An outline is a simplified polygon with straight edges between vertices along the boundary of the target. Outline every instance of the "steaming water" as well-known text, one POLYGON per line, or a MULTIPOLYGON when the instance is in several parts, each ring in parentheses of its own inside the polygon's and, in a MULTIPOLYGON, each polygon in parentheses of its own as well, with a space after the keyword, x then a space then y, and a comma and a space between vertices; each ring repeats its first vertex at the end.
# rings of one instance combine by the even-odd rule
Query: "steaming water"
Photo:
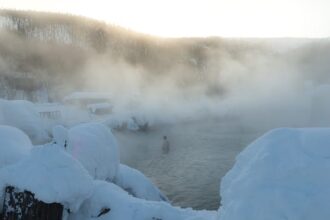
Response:
POLYGON ((169 125, 157 128, 146 133, 140 132, 135 133, 129 132, 118 132, 116 133, 121 149, 121 157, 122 163, 125 163, 141 171, 147 176, 167 195, 174 205, 184 207, 191 207, 195 209, 218 209, 220 201, 219 194, 219 188, 220 180, 232 166, 236 155, 249 143, 260 134, 253 132, 247 132, 236 122, 224 122, 217 120, 204 120, 175 125, 169 125), (161 151, 162 141, 163 135, 167 135, 170 142, 170 153, 164 156, 161 151))

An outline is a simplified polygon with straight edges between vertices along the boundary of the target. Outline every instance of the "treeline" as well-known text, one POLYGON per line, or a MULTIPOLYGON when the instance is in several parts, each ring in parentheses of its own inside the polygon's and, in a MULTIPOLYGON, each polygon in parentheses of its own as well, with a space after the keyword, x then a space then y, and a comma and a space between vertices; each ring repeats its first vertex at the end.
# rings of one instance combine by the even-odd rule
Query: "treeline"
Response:
POLYGON ((223 47, 222 40, 218 38, 198 39, 164 39, 134 32, 117 26, 106 24, 102 22, 82 17, 69 15, 26 11, 17 11, 1 10, 0 15, 0 56, 1 62, 0 69, 1 73, 8 74, 15 72, 20 72, 38 75, 38 79, 49 80, 48 86, 62 85, 64 77, 66 84, 70 83, 70 89, 78 89, 84 86, 84 80, 80 74, 89 62, 99 58, 108 59, 110 65, 116 62, 124 62, 133 67, 142 68, 147 83, 169 74, 175 74, 181 87, 197 83, 207 78, 208 67, 210 59, 219 48, 223 47), (178 69, 183 70, 177 74, 178 69))
MULTIPOLYGON (((216 37, 204 38, 189 38, 167 39, 139 33, 120 27, 84 17, 61 14, 25 11, 0 10, 0 74, 10 78, 15 73, 25 73, 41 81, 53 95, 55 99, 62 95, 74 90, 84 89, 88 83, 85 75, 87 69, 91 77, 96 73, 89 68, 91 63, 95 63, 99 60, 103 60, 102 67, 97 70, 98 74, 110 75, 121 74, 121 69, 117 67, 116 72, 112 67, 122 62, 131 69, 137 69, 136 74, 141 74, 144 84, 139 87, 145 87, 159 81, 171 79, 171 83, 180 88, 202 87, 201 91, 209 95, 220 95, 224 93, 222 74, 227 71, 230 65, 230 71, 236 72, 242 69, 252 73, 259 60, 289 60, 315 72, 315 63, 320 61, 314 55, 320 51, 328 57, 329 42, 327 42, 318 47, 311 45, 303 49, 297 49, 285 54, 275 52, 268 42, 264 44, 262 40, 242 39, 224 39, 216 37)), ((329 68, 322 68, 318 73, 324 77, 329 68)), ((327 67, 325 60, 322 65, 327 67)))

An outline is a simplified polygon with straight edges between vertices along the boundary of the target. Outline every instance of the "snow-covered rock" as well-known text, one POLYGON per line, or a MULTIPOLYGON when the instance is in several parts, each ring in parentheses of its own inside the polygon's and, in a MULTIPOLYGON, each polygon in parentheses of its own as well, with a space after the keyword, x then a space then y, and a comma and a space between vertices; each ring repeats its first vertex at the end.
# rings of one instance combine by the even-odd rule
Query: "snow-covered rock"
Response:
POLYGON ((108 220, 175 220, 216 220, 216 211, 195 211, 191 209, 184 209, 173 207, 165 202, 146 201, 141 199, 135 198, 130 195, 118 186, 114 184, 102 181, 94 181, 95 184, 93 194, 89 199, 85 201, 79 211, 69 217, 69 220, 93 220, 99 216, 99 219, 108 220))
POLYGON ((14 127, 0 125, 0 169, 8 165, 10 165, 17 162, 29 154, 30 150, 31 148, 32 150, 32 145, 30 140, 26 134, 25 134, 20 130, 14 127))
MULTIPOLYGON (((51 144, 45 146, 33 148, 29 156, 17 163, 0 169, 0 192, 3 192, 4 188, 8 185, 14 186, 22 190, 27 190, 33 192, 36 198, 47 203, 57 202, 63 204, 67 208, 74 212, 79 208, 83 201, 91 195, 93 188, 93 181, 88 173, 78 161, 73 158, 62 149, 56 145, 51 144)), ((0 206, 2 209, 2 203, 0 206)))
POLYGON ((66 150, 75 158, 81 162, 83 166, 87 169, 91 176, 96 179, 104 180, 108 179, 108 180, 112 181, 117 174, 119 166, 119 152, 116 140, 112 133, 105 125, 98 123, 86 123, 75 126, 68 130, 68 138, 66 150))
POLYGON ((329 205, 330 201, 330 129, 326 128, 313 128, 309 129, 278 129, 271 131, 258 139, 247 147, 237 158, 236 164, 222 180, 221 187, 222 206, 219 210, 220 216, 219 220, 240 220, 244 219, 255 220, 277 220, 281 219, 300 220, 308 220, 312 219, 323 220, 329 219, 330 213, 329 205))
POLYGON ((114 181, 114 183, 122 188, 130 194, 134 196, 135 197, 147 200, 154 201, 168 201, 168 200, 156 186, 143 174, 139 171, 122 164, 120 164, 118 173, 114 181))
POLYGON ((12 100, 14 101, 2 100, 0 98, 0 124, 5 125, 16 127, 20 129, 26 133, 34 144, 46 143, 49 139, 48 133, 47 133, 45 128, 39 115, 33 103, 27 101, 21 100, 12 100))

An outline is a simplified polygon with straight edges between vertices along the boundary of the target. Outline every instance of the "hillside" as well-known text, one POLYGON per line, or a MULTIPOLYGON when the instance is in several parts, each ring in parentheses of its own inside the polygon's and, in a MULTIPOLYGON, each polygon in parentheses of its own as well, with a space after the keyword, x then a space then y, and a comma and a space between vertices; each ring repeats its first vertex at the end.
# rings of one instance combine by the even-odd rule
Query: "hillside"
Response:
POLYGON ((236 88, 238 77, 261 73, 271 65, 273 70, 285 65, 292 69, 303 66, 303 74, 311 77, 318 76, 317 81, 329 81, 326 73, 330 68, 324 63, 324 59, 315 56, 329 57, 329 41, 325 40, 277 39, 270 40, 256 39, 226 39, 214 37, 206 38, 190 38, 170 39, 155 37, 134 32, 120 27, 83 17, 62 14, 22 11, 0 10, 0 97, 10 99, 28 99, 34 101, 44 100, 38 94, 46 92, 51 100, 59 100, 65 95, 76 90, 107 90, 113 93, 122 94, 130 91, 125 95, 152 93, 154 88, 164 88, 166 94, 174 91, 176 97, 177 92, 186 97, 195 94, 220 97, 224 95, 228 89, 236 88))
MULTIPOLYGON (((255 50, 255 47, 238 43, 224 44, 222 39, 218 38, 194 39, 170 39, 158 38, 133 32, 122 28, 86 18, 68 15, 36 12, 28 12, 1 10, 0 15, 0 66, 1 76, 8 81, 9 87, 13 87, 8 78, 26 73, 35 79, 45 81, 49 89, 63 90, 81 89, 87 86, 83 76, 90 64, 102 60, 103 71, 102 75, 121 74, 123 66, 135 71, 143 75, 143 82, 147 84, 161 80, 166 76, 172 74, 177 78, 176 83, 181 87, 189 86, 197 84, 201 81, 212 81, 213 61, 214 56, 220 56, 220 48, 233 57, 244 56, 244 51, 255 50), (104 71, 104 67, 117 67, 112 71, 104 71), (70 88, 63 88, 63 78, 70 88)), ((22 89, 31 89, 36 86, 31 84, 31 88, 22 89)), ((88 71, 89 75, 96 74, 88 71)), ((13 85, 19 88, 21 86, 13 85)))

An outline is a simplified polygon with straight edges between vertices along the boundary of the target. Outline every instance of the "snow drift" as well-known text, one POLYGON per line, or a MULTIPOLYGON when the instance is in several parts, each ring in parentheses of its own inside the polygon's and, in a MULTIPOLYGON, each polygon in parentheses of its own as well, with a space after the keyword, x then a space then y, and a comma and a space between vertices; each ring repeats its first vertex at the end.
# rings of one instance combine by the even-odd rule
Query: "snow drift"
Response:
POLYGON ((28 155, 30 150, 32 146, 31 142, 27 135, 25 134, 20 130, 16 128, 8 126, 4 126, 0 125, 0 169, 5 166, 15 163, 23 158, 28 155))
POLYGON ((119 171, 114 181, 115 184, 119 186, 133 196, 139 198, 152 201, 168 201, 168 200, 156 186, 143 174, 139 171, 137 170, 122 164, 120 164, 119 169, 119 171))
POLYGON ((0 124, 7 125, 19 128, 27 134, 30 138, 33 143, 38 144, 45 143, 49 141, 49 137, 43 124, 33 103, 26 101, 21 100, 17 100, 9 101, 0 99, 0 124))
POLYGON ((329 219, 330 213, 329 205, 330 201, 330 177, 329 173, 330 167, 330 129, 326 128, 313 128, 309 129, 277 129, 269 132, 248 146, 237 158, 236 164, 222 180, 221 187, 222 206, 219 211, 220 213, 220 220, 240 220, 244 219, 263 220, 277 220, 281 219, 300 220, 308 220, 312 219, 323 220, 329 219))
POLYGON ((111 220, 115 219, 122 220, 147 220, 145 219, 154 220, 212 220, 216 218, 216 211, 195 211, 191 209, 182 209, 173 207, 167 203, 163 202, 147 201, 130 196, 129 194, 119 187, 111 183, 100 181, 94 181, 94 189, 93 194, 89 199, 85 201, 80 210, 80 211, 70 216, 69 220, 92 220, 98 217, 105 220, 111 220), (107 213, 101 214, 105 210, 109 210, 107 213))
MULTIPOLYGON (((9 166, 5 167, 0 170, 0 189, 3 193, 4 188, 9 185, 17 187, 22 190, 27 190, 34 193, 36 198, 44 202, 49 203, 57 202, 63 204, 65 208, 67 208, 74 212, 80 207, 81 203, 91 195, 93 187, 92 179, 79 162, 74 159, 62 149, 56 145, 52 144, 40 147, 34 147, 28 157, 19 162, 9 166)), ((1 203, 0 206, 2 208, 1 203)))

